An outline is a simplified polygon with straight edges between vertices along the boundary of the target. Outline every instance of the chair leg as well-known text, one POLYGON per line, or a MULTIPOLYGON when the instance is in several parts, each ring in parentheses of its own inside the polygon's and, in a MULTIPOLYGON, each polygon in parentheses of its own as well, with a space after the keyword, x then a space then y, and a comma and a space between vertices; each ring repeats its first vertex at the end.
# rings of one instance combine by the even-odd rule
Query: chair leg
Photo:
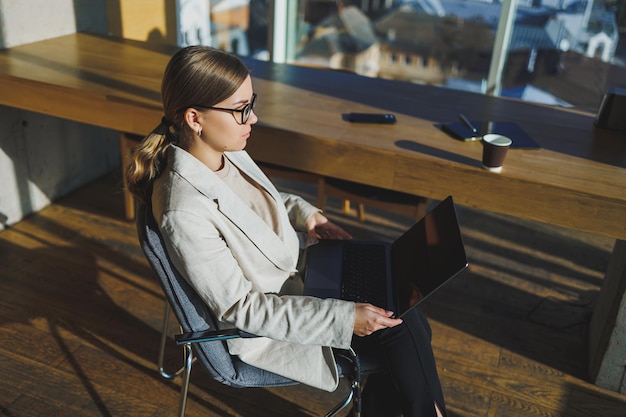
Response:
POLYGON ((327 413, 325 417, 332 417, 339 413, 343 409, 351 402, 353 403, 352 411, 352 415, 356 417, 360 417, 361 413, 361 370, 360 361, 355 351, 351 347, 347 350, 350 354, 354 365, 354 376, 351 382, 351 388, 344 400, 335 406, 332 410, 327 413))
POLYGON ((354 394, 353 407, 353 417, 360 417, 361 413, 361 375, 362 377, 360 361, 358 356, 351 346, 349 351, 353 359, 355 375, 352 382, 352 390, 354 394))
POLYGON ((164 378, 170 380, 175 378, 181 375, 185 370, 184 366, 176 371, 171 373, 164 370, 164 365, 165 349, 167 340, 167 336, 169 324, 169 321, 171 310, 170 306, 168 302, 166 302, 162 329, 161 336, 159 353, 158 362, 159 374, 164 378))
POLYGON ((179 406, 178 417, 184 417, 185 413, 189 387, 190 378, 191 370, 194 359, 191 344, 185 344, 184 347, 184 354, 185 364, 183 368, 184 370, 182 377, 181 385, 181 389, 179 402, 179 406))
POLYGON ((345 398, 324 416, 327 417, 334 417, 349 404, 352 400, 354 396, 354 387, 352 386, 349 392, 345 398))
POLYGON ((189 387, 190 377, 192 365, 195 359, 193 356, 192 347, 190 343, 183 346, 183 353, 184 365, 175 372, 170 373, 164 370, 164 363, 165 349, 169 324, 169 320, 171 312, 171 308, 168 302, 166 302, 161 337, 158 361, 159 373, 164 378, 170 380, 182 375, 181 388, 179 402, 178 417, 184 417, 189 387))

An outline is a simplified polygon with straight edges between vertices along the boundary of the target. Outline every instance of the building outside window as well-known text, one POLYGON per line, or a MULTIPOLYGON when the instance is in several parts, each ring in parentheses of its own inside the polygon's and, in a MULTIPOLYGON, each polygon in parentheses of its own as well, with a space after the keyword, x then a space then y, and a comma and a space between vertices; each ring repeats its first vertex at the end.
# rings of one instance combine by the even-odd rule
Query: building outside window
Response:
POLYGON ((288 63, 351 71, 363 75, 487 93, 489 78, 494 76, 494 47, 499 39, 504 46, 502 70, 497 74, 500 95, 536 102, 591 111, 596 110, 606 90, 611 86, 626 87, 626 0, 508 0, 500 1, 478 0, 211 0, 212 29, 214 44, 218 30, 227 30, 229 42, 217 46, 242 54, 267 59, 279 52, 288 63), (503 39, 498 29, 504 7, 512 8, 511 26, 503 39), (285 40, 278 39, 271 27, 289 27, 285 40), (288 21, 278 22, 273 18, 281 13, 280 8, 290 8, 281 15, 288 21))

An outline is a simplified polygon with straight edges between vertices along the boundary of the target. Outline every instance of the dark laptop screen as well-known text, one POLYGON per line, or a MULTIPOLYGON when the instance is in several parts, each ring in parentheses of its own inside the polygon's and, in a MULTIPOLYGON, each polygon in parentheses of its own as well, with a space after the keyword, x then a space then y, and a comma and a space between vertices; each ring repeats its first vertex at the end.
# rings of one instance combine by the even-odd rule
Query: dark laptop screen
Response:
POLYGON ((465 268, 468 264, 463 242, 452 198, 448 197, 431 211, 414 226, 394 242, 392 249, 392 273, 394 281, 395 293, 399 299, 396 301, 397 313, 403 313, 416 303, 426 297, 449 279, 465 268))

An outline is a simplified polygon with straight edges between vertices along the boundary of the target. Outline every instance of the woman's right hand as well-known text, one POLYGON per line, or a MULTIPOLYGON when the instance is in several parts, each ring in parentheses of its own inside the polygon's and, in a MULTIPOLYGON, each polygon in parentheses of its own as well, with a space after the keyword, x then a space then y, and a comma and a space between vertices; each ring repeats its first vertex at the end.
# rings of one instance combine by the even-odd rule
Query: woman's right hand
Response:
POLYGON ((358 336, 366 336, 371 334, 378 330, 399 325, 403 320, 396 318, 390 318, 394 313, 367 303, 356 303, 355 308, 355 320, 353 333, 358 336))

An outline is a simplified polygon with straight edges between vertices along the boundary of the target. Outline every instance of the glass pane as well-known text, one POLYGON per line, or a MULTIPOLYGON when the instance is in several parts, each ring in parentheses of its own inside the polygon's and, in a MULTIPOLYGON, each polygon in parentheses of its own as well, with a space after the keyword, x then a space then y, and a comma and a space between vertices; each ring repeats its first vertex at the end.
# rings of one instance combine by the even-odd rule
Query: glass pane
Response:
POLYGON ((211 10, 210 14, 212 38, 212 46, 244 56, 253 56, 258 59, 269 60, 269 24, 270 0, 210 0, 211 10))
MULTIPOLYGON (((301 64, 351 71, 362 75, 407 81, 481 92, 485 91, 496 33, 502 7, 502 3, 477 0, 343 0, 299 0, 297 46, 292 61, 301 64)), ((626 87, 626 46, 623 39, 626 28, 626 0, 519 0, 509 48, 501 82, 503 95, 522 99, 595 111, 608 86, 626 87)))
POLYGON ((492 26, 497 25, 498 14, 487 15, 473 12, 472 5, 465 1, 449 2, 445 0, 409 1, 349 1, 301 0, 304 4, 302 16, 303 34, 295 60, 300 63, 352 71, 362 75, 443 86, 480 90, 483 79, 487 78, 489 63, 495 32, 492 26))
POLYGON ((597 109, 606 90, 612 86, 626 86, 626 72, 625 68, 626 46, 623 39, 626 28, 625 0, 526 0, 519 3, 505 71, 502 82, 502 95, 593 111, 597 109))

